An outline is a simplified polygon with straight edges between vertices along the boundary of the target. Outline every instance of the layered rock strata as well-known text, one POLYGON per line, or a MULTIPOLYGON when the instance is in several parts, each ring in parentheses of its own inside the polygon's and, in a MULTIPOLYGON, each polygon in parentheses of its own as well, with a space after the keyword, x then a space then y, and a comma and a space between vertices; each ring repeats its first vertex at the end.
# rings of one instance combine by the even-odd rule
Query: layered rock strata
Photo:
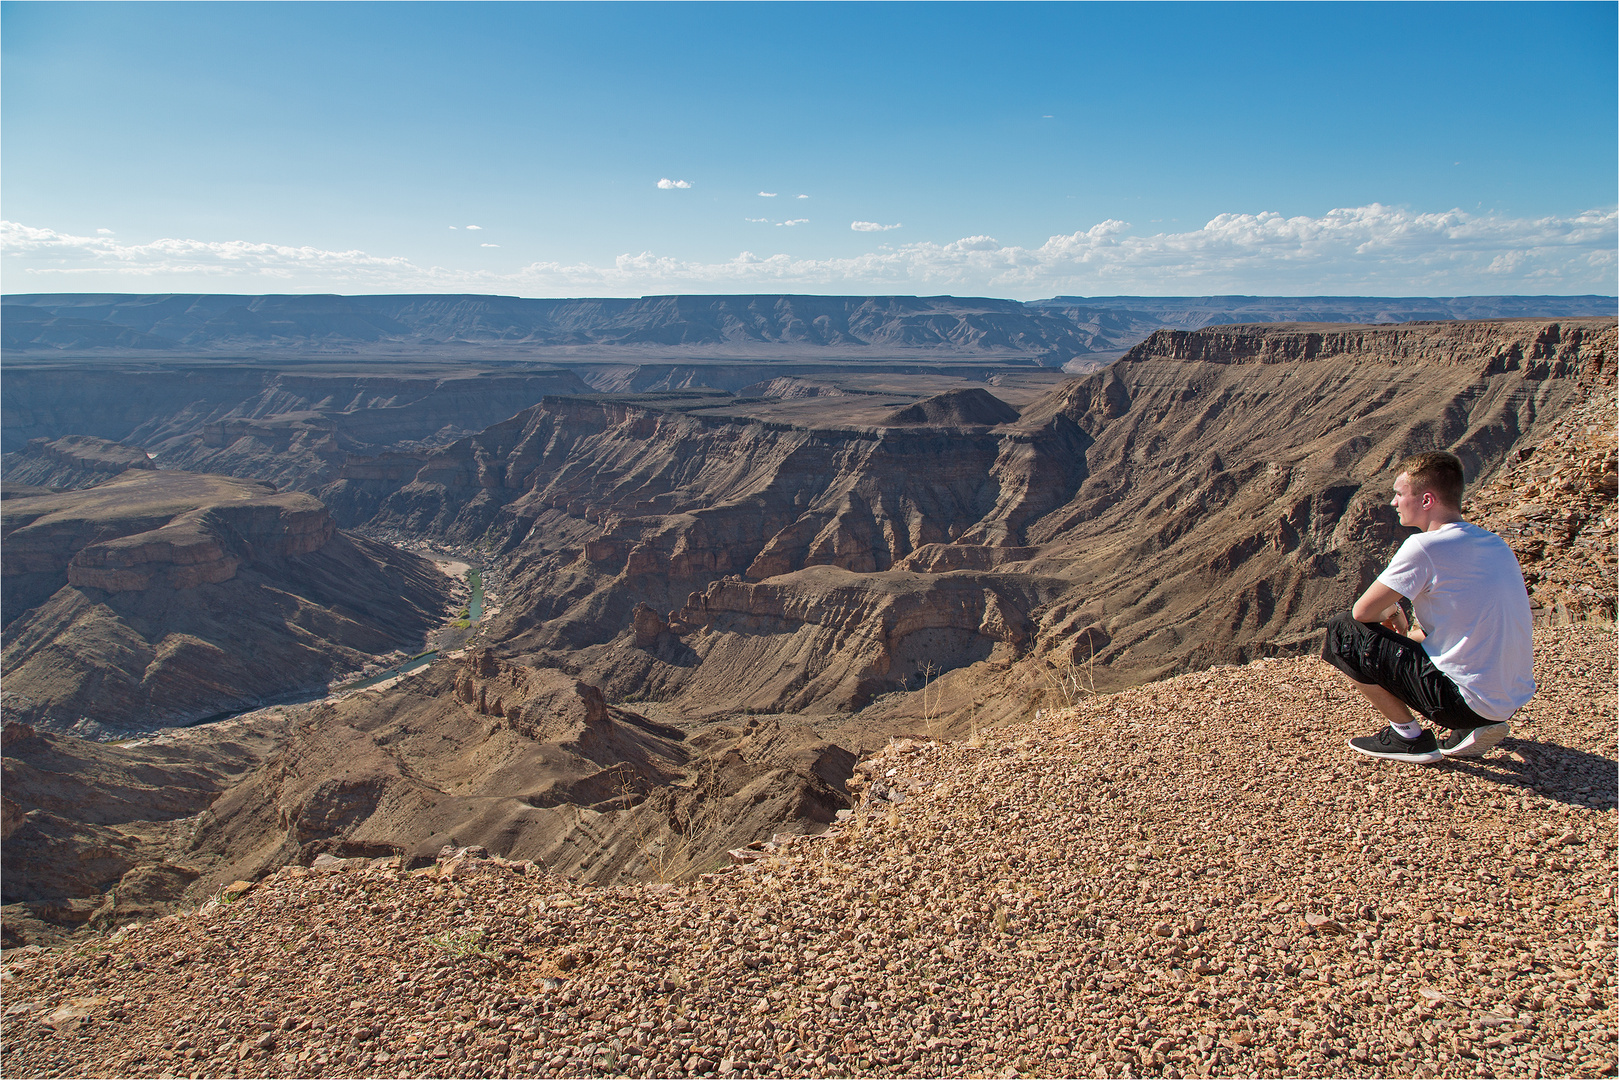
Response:
POLYGON ((591 387, 569 372, 553 369, 507 374, 442 364, 398 365, 403 373, 385 376, 293 366, 292 371, 238 363, 146 368, 81 363, 68 365, 13 365, 7 369, 7 393, 0 407, 0 438, 6 451, 20 451, 31 439, 85 436, 118 441, 153 453, 161 467, 235 475, 308 490, 335 478, 349 458, 428 449, 480 430, 527 407, 546 393, 588 392, 591 387))
MULTIPOLYGON (((875 612, 910 573, 991 573, 1025 581, 1031 632, 996 657, 1088 666, 1098 686, 1116 686, 1198 666, 1306 647, 1328 614, 1350 602, 1400 539, 1386 503, 1393 463, 1409 452, 1446 446, 1461 455, 1471 479, 1491 477, 1523 441, 1612 382, 1616 351, 1612 319, 1375 327, 1238 327, 1157 334, 1107 370, 1072 382, 1010 415, 976 396, 947 395, 894 414, 849 397, 845 413, 862 421, 839 428, 747 419, 746 403, 550 398, 512 420, 436 453, 410 481, 379 501, 378 524, 496 544, 510 564, 514 600, 493 632, 513 654, 538 651, 619 695, 637 689, 697 705, 718 686, 701 671, 735 672, 750 708, 858 708, 885 691, 914 689, 914 667, 888 664, 881 634, 820 637, 792 612, 817 605, 830 580, 816 566, 849 571, 837 595, 867 594, 848 609, 875 612), (766 602, 725 635, 681 611, 728 576, 740 579, 735 596, 797 591, 797 603, 766 602), (633 613, 646 605, 668 628, 654 633, 633 613), (893 676, 822 679, 826 668, 893 676)), ((976 632, 920 662, 971 675, 951 700, 971 704, 999 640, 976 632)))
POLYGON ((1619 350, 1611 319, 1559 323, 1501 323, 1335 329, 1256 327, 1155 335, 1113 366, 1024 411, 1025 422, 1048 414, 1069 415, 1093 441, 1086 453, 1087 479, 1069 504, 1027 529, 1028 543, 1042 549, 1031 568, 1061 566, 1084 590, 1048 608, 1038 636, 1053 649, 1073 640, 1088 661, 1101 633, 1107 642, 1094 653, 1098 671, 1146 678, 1202 663, 1247 659, 1310 637, 1333 610, 1349 604, 1402 538, 1386 505, 1395 462, 1411 452, 1444 447, 1459 454, 1470 478, 1492 476, 1520 444, 1581 403, 1606 396, 1619 350))
POLYGON ((56 440, 33 439, 19 452, 5 455, 3 460, 4 478, 7 483, 62 489, 75 489, 93 486, 131 469, 151 470, 155 467, 145 451, 91 436, 67 436, 56 440))
POLYGON ((357 667, 374 654, 416 646, 438 622, 451 593, 449 580, 425 560, 381 544, 341 535, 324 507, 314 498, 232 478, 167 471, 134 470, 84 491, 6 499, 0 512, 4 541, 0 564, 4 574, 6 717, 58 730, 115 731, 186 723, 323 683, 336 672, 357 667))
MULTIPOLYGON (((0 568, 19 604, 37 588, 53 593, 64 584, 115 592, 143 591, 155 587, 181 589, 231 580, 241 564, 307 554, 323 547, 335 530, 325 507, 308 495, 276 492, 272 486, 220 477, 168 471, 146 471, 108 481, 94 490, 7 500, 0 512, 0 536, 5 542, 0 568)), ((7 623, 22 610, 8 605, 7 623)))

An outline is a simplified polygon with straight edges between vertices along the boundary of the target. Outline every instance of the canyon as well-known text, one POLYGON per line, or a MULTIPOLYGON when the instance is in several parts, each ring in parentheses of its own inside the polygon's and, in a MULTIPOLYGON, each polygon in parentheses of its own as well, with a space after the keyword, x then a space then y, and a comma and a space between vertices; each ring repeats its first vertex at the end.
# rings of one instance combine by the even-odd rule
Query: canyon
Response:
POLYGON ((12 490, 0 505, 0 579, 4 584, 6 719, 77 735, 114 734, 187 724, 318 684, 381 653, 419 645, 452 599, 449 580, 426 560, 381 543, 341 534, 318 499, 253 480, 138 467, 90 487, 69 491, 12 490))
MULTIPOLYGON (((1350 603, 1399 539, 1387 501, 1392 465, 1408 452, 1445 446, 1463 458, 1481 517, 1518 546, 1543 620, 1611 615, 1615 474, 1611 419, 1619 339, 1611 316, 1390 324, 1280 324, 1156 330, 1098 371, 1063 374, 1061 338, 940 332, 922 360, 691 359, 491 365, 495 339, 469 360, 403 353, 380 374, 357 361, 43 356, 8 367, 5 430, 7 759, 8 830, 45 831, 54 780, 24 755, 73 757, 49 710, 137 709, 178 718, 157 687, 230 711, 269 691, 193 646, 163 652, 153 634, 215 642, 193 622, 165 624, 139 597, 233 589, 202 607, 248 613, 247 590, 344 581, 355 596, 385 597, 384 572, 412 585, 369 614, 421 637, 445 614, 448 578, 401 548, 426 542, 490 570, 497 604, 464 650, 392 682, 253 720, 276 731, 209 771, 212 796, 95 826, 145 843, 166 820, 169 839, 126 868, 79 873, 74 901, 7 892, 8 919, 87 920, 135 868, 175 867, 191 899, 322 857, 430 861, 442 845, 476 845, 588 881, 687 878, 773 831, 816 832, 846 806, 851 766, 897 737, 958 738, 1048 708, 1192 671, 1312 651, 1326 616, 1350 603)), ((361 636, 358 617, 313 649, 335 659, 314 681, 399 644, 361 636)), ((161 741, 99 748, 105 776, 135 776, 161 741)), ((844 306, 813 347, 856 350, 843 327, 866 327, 844 306)), ((551 349, 629 347, 598 328, 551 349)), ((770 343, 812 333, 786 320, 756 334, 770 343)), ((253 651, 284 674, 294 662, 269 640, 253 651)), ((938 330, 943 300, 904 309, 938 330)), ((140 325, 177 335, 200 314, 140 325)), ((330 595, 305 590, 304 603, 335 611, 330 595)))

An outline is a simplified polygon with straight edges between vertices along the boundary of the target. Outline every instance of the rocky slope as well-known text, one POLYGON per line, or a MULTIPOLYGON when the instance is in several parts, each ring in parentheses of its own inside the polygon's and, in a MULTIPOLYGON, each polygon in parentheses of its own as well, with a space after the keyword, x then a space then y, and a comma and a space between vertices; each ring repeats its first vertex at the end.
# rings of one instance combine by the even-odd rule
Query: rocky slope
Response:
POLYGON ((155 467, 146 453, 136 448, 91 436, 67 436, 57 440, 33 439, 21 451, 5 455, 0 462, 6 484, 61 489, 75 489, 93 486, 131 469, 151 470, 155 467))
POLYGON ((160 470, 132 470, 84 491, 10 498, 0 505, 0 568, 5 580, 5 717, 52 729, 97 733, 188 723, 318 683, 373 656, 416 644, 439 622, 451 591, 448 579, 424 559, 378 543, 339 534, 325 508, 310 496, 225 477, 160 470))
POLYGON ((296 709, 271 709, 200 729, 181 729, 156 738, 115 745, 42 733, 19 723, 6 723, 3 737, 4 819, 0 834, 3 857, 4 941, 6 949, 30 942, 56 942, 83 925, 102 928, 172 912, 198 877, 201 869, 172 858, 189 848, 196 819, 221 793, 281 745, 296 709))
POLYGON ((787 819, 820 828, 846 803, 841 787, 854 760, 848 752, 823 743, 789 740, 757 723, 709 729, 694 736, 606 703, 599 689, 554 671, 507 664, 480 650, 461 661, 443 661, 390 690, 360 694, 316 709, 282 751, 220 799, 200 819, 191 848, 179 860, 211 867, 195 891, 201 897, 237 878, 256 878, 289 863, 306 865, 318 855, 400 855, 407 865, 429 862, 443 844, 479 844, 589 881, 688 874, 787 819))
POLYGON ((1610 387, 1556 419, 1547 435, 1517 448, 1495 480, 1472 493, 1467 510, 1468 518, 1506 538, 1519 558, 1537 615, 1559 621, 1593 617, 1613 622, 1617 595, 1616 495, 1619 491, 1619 457, 1614 419, 1619 413, 1619 396, 1610 387))
POLYGON ((1070 642, 1101 671, 1147 678, 1197 663, 1246 659, 1311 636, 1331 611, 1348 604, 1385 560, 1397 538, 1387 503, 1393 465, 1407 453, 1442 446, 1460 455, 1470 478, 1492 477, 1520 441, 1530 442, 1564 412, 1611 393, 1618 349, 1612 320, 1582 322, 1421 324, 1397 328, 1249 328, 1157 334, 1114 366, 1024 412, 1024 423, 1052 414, 1070 416, 1093 441, 1086 451, 1087 478, 1070 503, 1027 529, 1028 543, 1041 547, 1032 569, 1063 565, 1085 592, 1047 610, 1037 637, 1048 643, 1070 642))
POLYGON ((211 904, 54 953, 15 949, 6 955, 3 1068, 7 1075, 781 1076, 786 1075, 1599 1076, 1613 1073, 1615 1017, 1613 635, 1586 627, 1540 627, 1536 636, 1537 694, 1508 740, 1483 759, 1412 768, 1354 757, 1341 742, 1374 726, 1369 709, 1317 659, 1268 660, 1147 685, 954 744, 899 742, 862 766, 868 800, 835 831, 738 851, 739 869, 690 882, 592 888, 536 865, 450 849, 435 865, 408 873, 395 860, 324 863, 229 886, 211 904))

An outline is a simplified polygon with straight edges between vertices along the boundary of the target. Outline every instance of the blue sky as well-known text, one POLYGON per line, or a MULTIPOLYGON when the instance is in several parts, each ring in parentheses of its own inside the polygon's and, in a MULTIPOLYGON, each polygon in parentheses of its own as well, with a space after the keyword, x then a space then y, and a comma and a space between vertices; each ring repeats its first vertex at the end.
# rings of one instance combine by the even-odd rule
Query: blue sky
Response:
POLYGON ((1061 294, 1615 293, 1618 150, 1616 4, 385 4, 6 4, 0 5, 1 286, 5 291, 484 292, 545 296, 686 292, 947 293, 1031 298, 1061 294))

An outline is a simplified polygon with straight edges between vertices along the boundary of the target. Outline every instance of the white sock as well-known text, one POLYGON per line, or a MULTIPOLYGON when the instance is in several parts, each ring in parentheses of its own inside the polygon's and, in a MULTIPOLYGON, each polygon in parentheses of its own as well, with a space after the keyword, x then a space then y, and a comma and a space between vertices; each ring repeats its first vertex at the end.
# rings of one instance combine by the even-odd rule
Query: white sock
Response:
POLYGON ((1420 722, 1414 721, 1405 724, 1391 722, 1390 727, 1403 738, 1409 741, 1419 738, 1423 730, 1420 722))

